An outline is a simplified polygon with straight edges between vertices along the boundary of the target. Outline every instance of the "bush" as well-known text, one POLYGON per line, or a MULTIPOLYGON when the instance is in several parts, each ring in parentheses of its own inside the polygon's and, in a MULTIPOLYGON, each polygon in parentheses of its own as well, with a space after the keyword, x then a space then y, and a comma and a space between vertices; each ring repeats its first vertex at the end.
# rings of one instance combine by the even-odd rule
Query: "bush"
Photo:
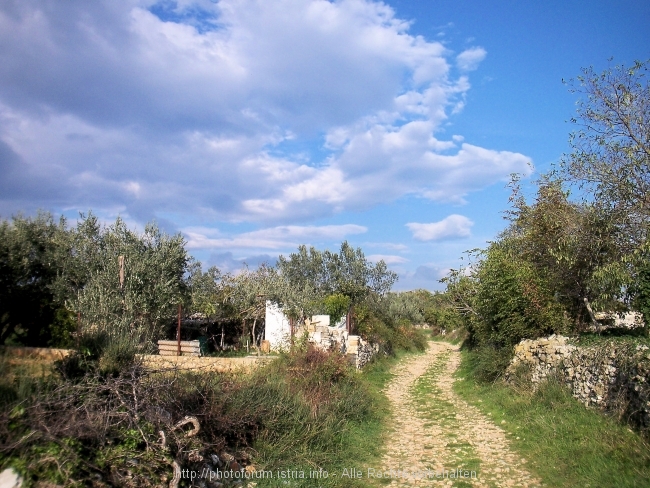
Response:
MULTIPOLYGON (((3 391, 5 407, 0 413, 0 467, 15 466, 29 482, 48 481, 64 485, 123 486, 149 487, 167 485, 171 476, 171 463, 175 458, 184 469, 202 470, 204 464, 196 460, 224 450, 234 454, 240 464, 247 465, 254 454, 257 469, 293 468, 307 470, 317 465, 327 469, 349 462, 351 449, 350 432, 377 417, 376 398, 363 379, 340 354, 321 351, 310 347, 299 348, 248 376, 194 374, 170 371, 164 373, 145 371, 137 362, 106 375, 99 366, 107 354, 99 340, 99 359, 85 359, 85 373, 74 378, 60 377, 45 387, 32 388, 29 394, 18 395, 18 388, 3 391), (190 414, 201 424, 199 434, 190 438, 174 425, 190 414), (167 449, 162 449, 160 431, 165 432, 167 449)), ((112 358, 120 359, 122 349, 118 347, 112 358)))
POLYGON ((398 350, 426 350, 427 339, 423 331, 415 328, 408 319, 395 319, 385 302, 368 302, 354 308, 354 317, 358 333, 371 342, 378 344, 383 352, 393 354, 398 350))
POLYGON ((473 377, 482 382, 493 382, 497 380, 501 377, 508 366, 513 356, 512 350, 508 348, 498 348, 489 345, 485 345, 481 347, 475 348, 469 353, 468 358, 473 377))
POLYGON ((498 349, 503 348, 510 349, 524 338, 535 338, 555 332, 562 332, 568 328, 561 305, 555 301, 548 283, 531 264, 517 257, 507 246, 507 242, 493 245, 486 251, 486 258, 481 263, 477 273, 478 285, 474 304, 478 318, 471 321, 470 334, 471 340, 479 346, 483 345, 498 349))

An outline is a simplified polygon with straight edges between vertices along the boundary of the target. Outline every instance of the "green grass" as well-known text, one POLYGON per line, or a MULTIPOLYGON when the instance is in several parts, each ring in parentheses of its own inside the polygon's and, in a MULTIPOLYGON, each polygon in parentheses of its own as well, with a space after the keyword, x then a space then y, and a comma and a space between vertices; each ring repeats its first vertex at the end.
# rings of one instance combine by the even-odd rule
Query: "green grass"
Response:
MULTIPOLYGON (((0 382, 0 425, 14 425, 0 430, 0 451, 21 438, 22 434, 46 423, 54 425, 81 409, 102 410, 114 404, 112 390, 102 395, 90 394, 98 388, 130 381, 134 384, 119 394, 128 402, 139 397, 140 416, 129 418, 133 428, 112 426, 104 432, 93 423, 95 418, 78 418, 73 428, 92 433, 78 439, 57 434, 49 444, 37 436, 30 437, 17 448, 0 453, 0 468, 11 465, 17 468, 29 483, 74 478, 81 484, 92 475, 85 461, 99 467, 105 480, 109 480, 114 468, 130 471, 141 486, 158 486, 162 476, 170 475, 170 467, 164 456, 180 456, 183 468, 198 469, 196 463, 180 453, 174 441, 170 441, 170 451, 164 452, 157 448, 144 453, 145 443, 153 445, 158 441, 157 421, 174 438, 165 418, 146 420, 160 410, 174 420, 190 414, 201 420, 201 432, 190 440, 183 453, 191 447, 207 455, 223 448, 230 453, 246 452, 256 469, 273 472, 273 479, 256 479, 257 487, 364 487, 367 480, 345 477, 365 466, 375 465, 383 454, 383 440, 389 429, 390 406, 382 390, 391 379, 393 365, 410 352, 377 360, 360 373, 351 367, 345 358, 308 349, 283 356, 250 375, 208 375, 192 373, 179 373, 174 376, 124 370, 118 376, 95 373, 96 364, 87 364, 88 374, 67 379, 53 374, 51 386, 59 389, 56 395, 34 383, 30 373, 19 376, 31 380, 25 389, 19 381, 0 382), (61 455, 51 454, 65 445, 64 473, 54 465, 43 465, 39 460, 45 455, 60 461, 61 455), (40 410, 22 408, 20 415, 14 415, 12 408, 22 399, 26 406, 39 401, 40 410), (142 460, 137 466, 128 464, 133 457, 142 460), (58 410, 54 417, 46 413, 55 406, 58 410), (149 452, 159 456, 144 461, 149 452), (277 478, 283 471, 289 478, 277 478), (74 442, 75 450, 68 447, 69 442, 74 442)), ((0 372, 9 369, 8 361, 0 362, 0 372)), ((180 487, 189 486, 189 481, 183 480, 180 487)))
POLYGON ((324 423, 317 419, 301 416, 297 410, 283 415, 284 426, 269 426, 270 435, 259 439, 253 446, 256 452, 254 463, 258 469, 265 469, 273 471, 273 479, 256 480, 258 487, 319 487, 323 488, 346 487, 366 487, 368 483, 363 466, 376 466, 383 455, 384 437, 389 430, 390 405, 382 391, 393 377, 392 368, 401 359, 414 353, 400 351, 394 356, 381 358, 368 365, 363 371, 355 373, 354 381, 350 383, 351 390, 341 397, 340 413, 324 423), (278 470, 288 472, 287 475, 304 473, 305 478, 278 479, 278 470), (354 470, 363 474, 360 479, 347 477, 354 470), (319 473, 321 469, 328 474, 327 478, 316 475, 310 479, 311 473, 319 473), (356 401, 357 405, 346 405, 351 401, 356 401))
POLYGON ((473 362, 469 352, 464 351, 454 388, 461 397, 488 415, 507 432, 512 448, 528 461, 527 466, 548 487, 562 487, 573 486, 601 488, 612 487, 649 487, 650 473, 650 446, 641 436, 601 413, 586 408, 571 396, 564 386, 551 381, 544 384, 535 392, 516 390, 501 383, 487 384, 474 380, 473 362))

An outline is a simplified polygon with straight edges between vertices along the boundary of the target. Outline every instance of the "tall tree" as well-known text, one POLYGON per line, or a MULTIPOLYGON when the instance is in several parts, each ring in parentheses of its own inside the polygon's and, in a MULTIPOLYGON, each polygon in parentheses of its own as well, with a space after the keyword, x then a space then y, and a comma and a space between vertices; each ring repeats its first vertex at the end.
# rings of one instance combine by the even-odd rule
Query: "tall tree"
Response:
POLYGON ((579 127, 570 137, 572 152, 563 158, 558 172, 561 178, 577 184, 589 192, 595 202, 616 215, 618 223, 625 231, 624 237, 619 244, 627 248, 638 246, 647 240, 648 224, 650 217, 650 89, 648 81, 648 62, 637 61, 631 67, 615 66, 597 75, 591 67, 583 69, 582 75, 567 82, 572 93, 577 93, 583 96, 577 103, 577 116, 570 120, 579 127))
POLYGON ((338 294, 347 298, 351 306, 361 302, 370 294, 385 295, 397 279, 397 275, 388 269, 384 261, 380 261, 374 265, 368 261, 360 248, 354 248, 346 241, 341 244, 338 254, 328 250, 321 252, 312 247, 308 250, 304 245, 299 247, 298 252, 290 254, 288 258, 280 256, 278 262, 278 268, 282 277, 286 280, 290 288, 297 290, 305 290, 318 301, 322 301, 328 296, 338 294))

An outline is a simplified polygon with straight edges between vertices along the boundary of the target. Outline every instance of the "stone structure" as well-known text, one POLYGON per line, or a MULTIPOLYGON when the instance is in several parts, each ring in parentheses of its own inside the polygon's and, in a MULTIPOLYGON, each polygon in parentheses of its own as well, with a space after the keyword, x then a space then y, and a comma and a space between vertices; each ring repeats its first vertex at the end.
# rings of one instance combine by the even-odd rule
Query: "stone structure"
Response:
POLYGON ((358 336, 348 334, 346 327, 346 318, 342 316, 336 324, 330 325, 330 315, 315 315, 301 323, 294 323, 293 328, 290 320, 285 316, 280 307, 267 301, 265 323, 265 339, 269 344, 271 350, 281 350, 289 347, 292 339, 297 340, 306 336, 308 342, 323 350, 337 350, 346 355, 352 364, 359 368, 363 367, 379 350, 378 345, 372 345, 358 336))
POLYGON ((650 353, 648 346, 609 341, 600 345, 579 347, 571 344, 567 337, 553 335, 535 340, 522 340, 515 348, 515 355, 506 372, 506 380, 511 382, 518 368, 527 368, 532 382, 536 384, 552 374, 569 386, 574 397, 586 405, 615 412, 646 432, 650 427, 650 353))

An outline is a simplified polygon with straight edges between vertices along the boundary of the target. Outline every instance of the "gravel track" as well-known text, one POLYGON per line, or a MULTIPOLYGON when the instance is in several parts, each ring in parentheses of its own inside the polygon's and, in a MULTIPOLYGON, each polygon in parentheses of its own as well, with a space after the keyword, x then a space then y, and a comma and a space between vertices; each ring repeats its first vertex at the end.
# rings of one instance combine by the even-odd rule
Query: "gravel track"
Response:
POLYGON ((394 369, 394 377, 384 390, 392 406, 391 432, 387 440, 385 453, 381 466, 384 472, 389 471, 390 484, 384 478, 382 485, 391 487, 408 486, 512 487, 522 488, 542 486, 525 468, 525 460, 511 450, 505 432, 475 407, 468 404, 453 392, 454 374, 460 362, 460 354, 457 346, 441 342, 430 342, 428 350, 424 354, 403 359, 394 369), (452 478, 459 468, 462 477, 452 478))

